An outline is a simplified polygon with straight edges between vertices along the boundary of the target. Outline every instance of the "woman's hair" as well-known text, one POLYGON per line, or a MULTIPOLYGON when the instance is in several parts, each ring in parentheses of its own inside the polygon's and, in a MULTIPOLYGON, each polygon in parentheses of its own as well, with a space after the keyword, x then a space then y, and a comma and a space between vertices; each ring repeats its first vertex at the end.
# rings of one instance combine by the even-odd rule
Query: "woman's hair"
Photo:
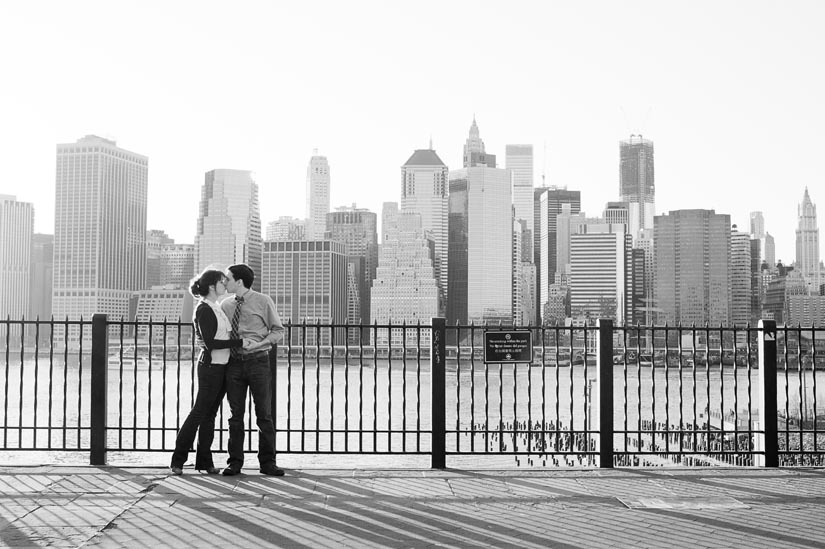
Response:
POLYGON ((222 271, 214 269, 206 269, 199 275, 193 278, 190 283, 190 292, 195 298, 208 296, 210 287, 216 284, 224 278, 224 275, 222 271))

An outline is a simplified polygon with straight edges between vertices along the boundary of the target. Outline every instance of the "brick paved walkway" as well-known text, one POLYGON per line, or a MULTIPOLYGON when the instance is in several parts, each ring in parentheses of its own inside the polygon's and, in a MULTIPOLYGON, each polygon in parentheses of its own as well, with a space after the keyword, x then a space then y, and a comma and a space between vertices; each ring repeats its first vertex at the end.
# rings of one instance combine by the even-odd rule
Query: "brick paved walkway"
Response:
POLYGON ((273 478, 251 473, 236 477, 211 476, 188 470, 179 478, 160 468, 39 467, 0 467, 0 546, 115 547, 433 547, 825 547, 825 469, 648 469, 520 471, 406 470, 287 470, 287 477, 273 478))

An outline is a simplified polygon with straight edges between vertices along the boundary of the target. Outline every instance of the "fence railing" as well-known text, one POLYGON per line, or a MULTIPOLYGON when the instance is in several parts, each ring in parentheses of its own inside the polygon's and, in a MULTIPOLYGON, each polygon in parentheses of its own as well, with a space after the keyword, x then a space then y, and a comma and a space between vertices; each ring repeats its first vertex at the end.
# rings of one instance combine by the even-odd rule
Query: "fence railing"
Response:
MULTIPOLYGON (((825 463, 825 328, 779 327, 765 320, 756 327, 619 327, 606 320, 587 327, 553 327, 451 326, 436 318, 431 325, 385 325, 287 324, 283 343, 269 355, 274 377, 273 409, 278 453, 429 455, 433 467, 445 467, 449 459, 510 456, 520 464, 539 466, 726 465, 820 465, 825 463), (491 331, 530 332, 533 354, 519 362, 484 362, 484 333, 491 331)), ((114 320, 98 314, 91 319, 68 321, 0 320, 0 375, 4 379, 0 423, 0 451, 87 451, 93 464, 105 463, 110 452, 171 452, 177 432, 191 406, 196 392, 196 351, 189 323, 114 320)), ((257 451, 254 411, 250 401, 247 417, 246 451, 257 451)), ((219 414, 215 449, 226 450, 226 403, 219 414)))

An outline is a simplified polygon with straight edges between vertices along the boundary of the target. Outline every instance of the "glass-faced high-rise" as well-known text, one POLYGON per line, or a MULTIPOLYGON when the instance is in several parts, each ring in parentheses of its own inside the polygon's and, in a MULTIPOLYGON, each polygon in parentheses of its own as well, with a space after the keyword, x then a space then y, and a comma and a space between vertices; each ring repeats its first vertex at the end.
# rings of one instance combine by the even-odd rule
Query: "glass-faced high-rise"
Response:
POLYGON ((306 184, 306 217, 307 221, 306 238, 310 240, 324 238, 326 229, 326 217, 330 210, 330 168, 326 157, 318 155, 316 150, 316 154, 312 156, 307 167, 306 184))
POLYGON ((506 149, 506 168, 512 172, 512 196, 515 221, 525 220, 526 224, 524 236, 527 254, 522 260, 532 262, 534 214, 534 194, 533 181, 534 175, 533 146, 529 144, 507 144, 506 149))
POLYGON ((712 210, 693 209, 672 211, 668 214, 655 217, 654 239, 655 275, 655 301, 660 313, 660 321, 675 324, 703 326, 707 323, 714 325, 728 325, 730 321, 731 293, 731 227, 729 215, 717 214, 712 210))
POLYGON ((478 166, 450 172, 450 214, 449 221, 450 249, 448 311, 449 322, 512 322, 513 254, 513 226, 510 175, 508 170, 478 166))
POLYGON ((89 318, 95 313, 105 313, 115 317, 128 316, 131 292, 144 289, 146 268, 146 237, 148 170, 148 157, 119 148, 114 141, 90 135, 74 143, 57 145, 53 289, 53 313, 56 318, 89 318))
POLYGON ((634 240, 639 238, 641 229, 653 229, 655 210, 654 159, 654 148, 653 141, 645 139, 640 135, 631 135, 629 139, 620 142, 620 188, 621 200, 628 204, 629 232, 634 240))
POLYGON ((0 315, 5 318, 19 319, 26 315, 29 309, 29 289, 32 261, 34 210, 32 203, 17 201, 15 196, 0 195, 0 315))
MULTIPOLYGON (((262 252, 261 225, 259 209, 258 186, 249 171, 226 169, 217 169, 206 173, 201 195, 195 242, 195 265, 197 272, 211 265, 222 268, 238 263, 246 263, 258 274, 260 273, 262 252)), ((258 291, 261 286, 257 275, 252 287, 258 291)))

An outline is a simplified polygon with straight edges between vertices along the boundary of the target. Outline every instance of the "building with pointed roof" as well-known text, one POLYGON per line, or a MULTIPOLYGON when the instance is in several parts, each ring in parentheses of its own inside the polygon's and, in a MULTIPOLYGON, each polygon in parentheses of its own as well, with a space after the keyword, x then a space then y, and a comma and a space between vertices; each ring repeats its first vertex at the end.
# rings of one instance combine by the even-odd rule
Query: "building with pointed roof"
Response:
POLYGON ((447 292, 448 231, 448 186, 449 170, 433 149, 419 149, 414 152, 401 168, 401 178, 402 182, 400 207, 402 212, 420 214, 422 230, 429 232, 435 244, 433 265, 440 295, 439 303, 446 304, 447 292))
POLYGON ((795 267, 804 279, 811 293, 819 294, 820 276, 819 232, 817 226, 816 207, 811 200, 806 186, 804 193, 803 200, 798 209, 798 226, 796 232, 796 258, 795 267))

